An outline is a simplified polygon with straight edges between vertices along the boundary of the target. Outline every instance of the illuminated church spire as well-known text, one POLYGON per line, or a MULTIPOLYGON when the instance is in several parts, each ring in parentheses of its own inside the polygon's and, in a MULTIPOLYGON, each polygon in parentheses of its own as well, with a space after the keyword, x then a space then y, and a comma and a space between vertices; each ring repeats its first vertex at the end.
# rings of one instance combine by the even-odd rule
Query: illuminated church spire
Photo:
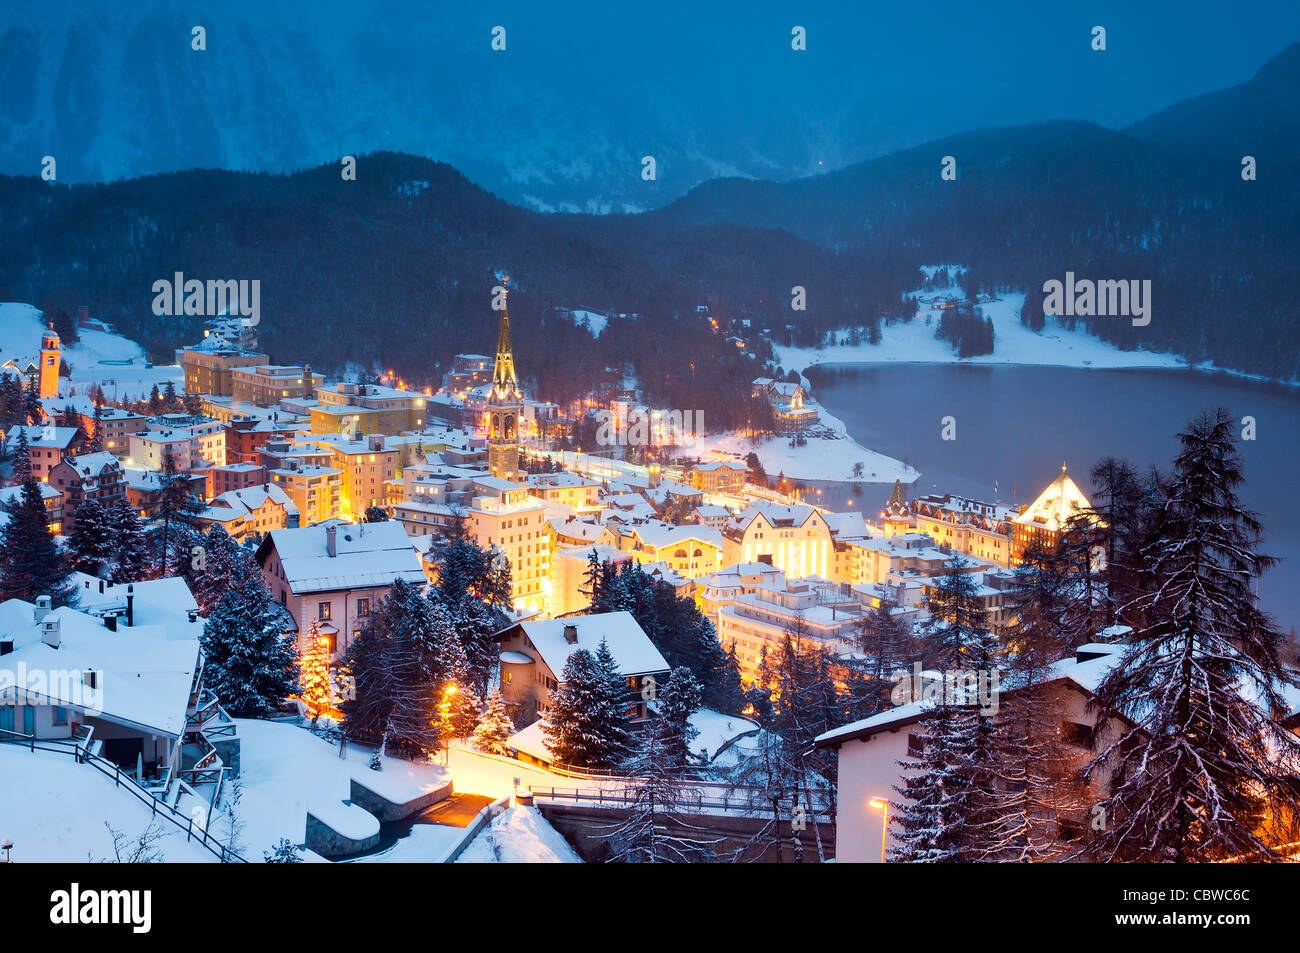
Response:
POLYGON ((519 427, 523 414, 523 395, 518 385, 514 365, 506 300, 508 277, 502 276, 500 325, 493 380, 487 402, 488 428, 488 460, 490 473, 495 477, 513 481, 519 478, 519 456, 520 446, 519 427))
POLYGON ((492 396, 496 399, 517 399, 520 395, 513 359, 507 303, 508 288, 502 286, 502 304, 497 347, 493 377, 492 396))

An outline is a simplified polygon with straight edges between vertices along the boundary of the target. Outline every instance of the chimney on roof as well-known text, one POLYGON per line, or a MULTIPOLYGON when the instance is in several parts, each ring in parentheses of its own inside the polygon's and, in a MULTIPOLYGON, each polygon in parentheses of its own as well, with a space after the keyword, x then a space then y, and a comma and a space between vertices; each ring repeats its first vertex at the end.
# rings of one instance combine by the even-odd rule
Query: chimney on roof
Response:
POLYGON ((129 584, 127 589, 126 606, 126 623, 128 627, 133 627, 134 621, 134 604, 133 584, 129 584))
POLYGON ((337 557, 337 525, 331 524, 326 527, 326 547, 328 557, 337 557))
POLYGON ((572 624, 565 624, 563 633, 566 643, 571 644, 576 644, 578 640, 577 629, 576 625, 572 624))
POLYGON ((36 599, 34 615, 34 619, 38 623, 42 622, 46 616, 50 613, 52 601, 50 595, 38 595, 36 599))
POLYGON ((44 619, 41 623, 41 633, 43 642, 53 648, 58 649, 61 643, 60 626, 59 619, 55 617, 44 619))

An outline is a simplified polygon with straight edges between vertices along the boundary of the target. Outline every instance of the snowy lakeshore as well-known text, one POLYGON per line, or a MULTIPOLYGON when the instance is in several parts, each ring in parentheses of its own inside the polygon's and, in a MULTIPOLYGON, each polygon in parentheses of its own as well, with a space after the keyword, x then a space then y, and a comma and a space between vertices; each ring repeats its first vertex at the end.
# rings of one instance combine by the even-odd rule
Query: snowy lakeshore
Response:
MULTIPOLYGON (((1187 368, 1192 365, 1176 354, 1139 350, 1125 351, 1080 329, 1069 330, 1050 318, 1044 330, 1036 332, 1020 323, 1019 315, 1026 296, 1019 292, 977 304, 984 316, 992 321, 994 329, 994 352, 967 358, 958 357, 951 343, 934 337, 941 311, 935 306, 941 298, 960 293, 958 289, 946 288, 914 293, 919 311, 913 320, 882 325, 880 343, 844 343, 818 348, 802 348, 773 345, 780 366, 801 372, 814 365, 836 363, 869 364, 939 364, 1028 365, 1080 368, 1187 368)), ((839 340, 847 342, 849 331, 836 332, 839 340)))

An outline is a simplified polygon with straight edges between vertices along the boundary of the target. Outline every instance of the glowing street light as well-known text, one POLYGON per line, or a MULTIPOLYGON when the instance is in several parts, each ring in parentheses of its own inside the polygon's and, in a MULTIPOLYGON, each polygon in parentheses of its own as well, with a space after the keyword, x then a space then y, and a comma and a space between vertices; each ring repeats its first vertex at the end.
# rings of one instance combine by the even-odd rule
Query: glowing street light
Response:
POLYGON ((882 827, 881 860, 882 864, 886 862, 886 849, 888 829, 888 802, 880 798, 871 798, 868 803, 869 808, 882 811, 882 827))

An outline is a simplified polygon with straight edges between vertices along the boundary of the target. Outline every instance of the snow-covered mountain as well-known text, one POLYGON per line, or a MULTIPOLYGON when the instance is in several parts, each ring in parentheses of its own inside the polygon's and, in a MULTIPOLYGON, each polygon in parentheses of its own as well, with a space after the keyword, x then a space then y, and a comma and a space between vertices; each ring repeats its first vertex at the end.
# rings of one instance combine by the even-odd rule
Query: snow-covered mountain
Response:
MULTIPOLYGON (((198 167, 287 172, 384 149, 445 161, 502 198, 538 209, 613 211, 659 207, 707 180, 730 176, 783 180, 826 172, 967 129, 1069 116, 1118 127, 1181 97, 1244 79, 1243 58, 1253 65, 1273 50, 1200 58, 1185 43, 1130 41, 1105 54, 1104 69, 1064 13, 1045 10, 1029 25, 1017 4, 972 6, 963 0, 940 0, 924 18, 905 5, 794 5, 768 0, 711 4, 669 0, 647 7, 572 0, 559 4, 498 0, 490 4, 424 0, 44 0, 39 4, 0 3, 0 173, 37 175, 44 155, 54 156, 60 182, 102 181, 198 167), (794 23, 806 28, 807 50, 791 49, 794 23), (206 50, 190 48, 195 26, 206 29, 206 50), (642 179, 642 157, 656 159, 655 180, 642 179), (496 26, 505 27, 505 52, 491 49, 496 26)), ((1129 28, 1162 36, 1168 21, 1158 18, 1129 28)), ((1268 28, 1285 38, 1290 28, 1282 21, 1268 28)))
POLYGON ((609 81, 610 50, 583 48, 592 38, 575 34, 572 49, 557 49, 553 24, 534 23, 543 11, 516 13, 508 20, 506 53, 490 49, 497 11, 480 14, 412 0, 352 4, 226 0, 189 9, 159 0, 105 0, 95 3, 53 0, 0 23, 0 173, 35 175, 45 154, 55 157, 61 182, 101 181, 196 167, 290 171, 353 155, 391 148, 446 161, 508 200, 545 210, 618 211, 655 207, 704 180, 724 175, 787 177, 815 169, 814 153, 838 163, 842 155, 821 151, 812 118, 784 130, 773 153, 698 123, 700 109, 681 110, 690 76, 669 76, 634 61, 609 81), (206 29, 206 51, 191 49, 192 29, 206 29), (645 154, 656 159, 656 180, 641 177, 645 154), (536 27, 550 30, 543 45, 536 27))

